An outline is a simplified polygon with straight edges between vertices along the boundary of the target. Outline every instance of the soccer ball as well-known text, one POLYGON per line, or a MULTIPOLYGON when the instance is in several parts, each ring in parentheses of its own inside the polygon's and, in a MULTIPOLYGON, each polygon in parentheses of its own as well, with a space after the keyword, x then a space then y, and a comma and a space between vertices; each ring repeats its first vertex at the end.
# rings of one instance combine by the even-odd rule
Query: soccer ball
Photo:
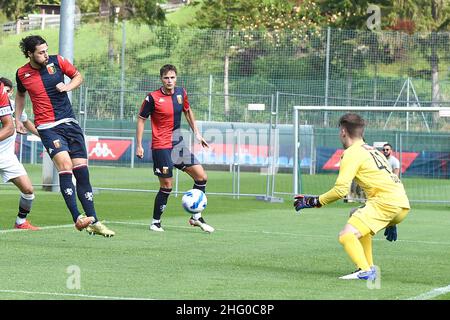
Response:
POLYGON ((198 189, 191 189, 184 193, 184 194, 182 198, 182 205, 185 210, 189 213, 197 213, 201 212, 206 208, 207 204, 207 199, 205 193, 198 189))

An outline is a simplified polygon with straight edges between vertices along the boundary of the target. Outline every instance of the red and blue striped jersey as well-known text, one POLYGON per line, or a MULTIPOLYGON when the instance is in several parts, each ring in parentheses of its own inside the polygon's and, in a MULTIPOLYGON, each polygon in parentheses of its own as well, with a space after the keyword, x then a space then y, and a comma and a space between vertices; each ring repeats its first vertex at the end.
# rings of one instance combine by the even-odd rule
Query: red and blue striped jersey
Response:
POLYGON ((46 68, 34 69, 29 62, 17 70, 16 76, 17 88, 22 93, 28 92, 33 106, 34 120, 36 127, 43 124, 53 123, 63 119, 75 119, 75 117, 67 92, 59 92, 56 88, 57 83, 64 82, 64 75, 67 75, 71 79, 78 74, 78 71, 70 62, 59 55, 51 55, 46 68))
POLYGON ((144 119, 148 119, 149 115, 151 117, 152 137, 152 149, 163 149, 172 148, 174 145, 174 138, 173 134, 175 130, 179 129, 181 125, 181 116, 183 112, 189 110, 190 106, 186 91, 183 87, 175 87, 173 95, 168 95, 163 92, 161 88, 148 94, 141 106, 139 116, 144 119))

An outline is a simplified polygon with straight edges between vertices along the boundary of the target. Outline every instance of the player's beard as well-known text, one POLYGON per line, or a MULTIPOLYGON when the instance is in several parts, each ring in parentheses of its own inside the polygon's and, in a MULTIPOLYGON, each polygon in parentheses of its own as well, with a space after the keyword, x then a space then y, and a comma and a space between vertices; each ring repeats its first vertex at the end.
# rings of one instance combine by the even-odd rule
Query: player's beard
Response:
POLYGON ((48 59, 43 61, 44 62, 40 62, 36 61, 37 60, 33 57, 32 59, 35 64, 40 66, 41 68, 45 68, 48 63, 48 59))

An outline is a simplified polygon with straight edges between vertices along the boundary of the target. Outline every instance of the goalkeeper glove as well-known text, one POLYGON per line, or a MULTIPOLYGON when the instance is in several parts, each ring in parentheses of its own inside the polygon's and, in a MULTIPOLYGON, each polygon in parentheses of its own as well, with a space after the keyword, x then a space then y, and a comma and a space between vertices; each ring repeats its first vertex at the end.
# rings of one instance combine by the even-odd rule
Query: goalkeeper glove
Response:
POLYGON ((304 195, 298 195, 296 196, 295 197, 294 206, 297 212, 298 211, 302 209, 317 207, 321 207, 318 196, 304 195))
POLYGON ((396 225, 394 225, 392 226, 386 227, 385 230, 384 235, 386 236, 386 240, 391 241, 396 241, 397 239, 397 229, 396 225))

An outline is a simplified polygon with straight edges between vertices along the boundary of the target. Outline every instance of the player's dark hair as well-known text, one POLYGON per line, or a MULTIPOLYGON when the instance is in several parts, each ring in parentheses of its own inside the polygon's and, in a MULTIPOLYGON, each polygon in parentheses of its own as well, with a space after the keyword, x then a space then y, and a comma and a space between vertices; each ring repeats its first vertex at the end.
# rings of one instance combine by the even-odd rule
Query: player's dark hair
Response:
POLYGON ((160 74, 161 78, 164 74, 166 74, 170 71, 174 71, 175 73, 176 74, 177 74, 177 70, 175 66, 170 64, 167 64, 163 66, 160 70, 160 74))
POLYGON ((4 86, 10 87, 12 90, 13 86, 12 81, 6 78, 2 77, 0 77, 0 82, 4 84, 4 86))
POLYGON ((31 35, 21 39, 19 46, 22 52, 26 58, 29 58, 28 53, 28 52, 32 52, 32 53, 36 50, 36 46, 42 45, 47 43, 45 39, 38 35, 31 35))
POLYGON ((339 126, 345 128, 347 131, 350 137, 354 138, 355 137, 362 137, 363 135, 365 124, 365 120, 359 115, 355 113, 347 113, 340 118, 339 122, 339 126))
POLYGON ((387 146, 388 146, 392 149, 393 149, 392 145, 388 143, 387 143, 383 145, 383 148, 387 146))

